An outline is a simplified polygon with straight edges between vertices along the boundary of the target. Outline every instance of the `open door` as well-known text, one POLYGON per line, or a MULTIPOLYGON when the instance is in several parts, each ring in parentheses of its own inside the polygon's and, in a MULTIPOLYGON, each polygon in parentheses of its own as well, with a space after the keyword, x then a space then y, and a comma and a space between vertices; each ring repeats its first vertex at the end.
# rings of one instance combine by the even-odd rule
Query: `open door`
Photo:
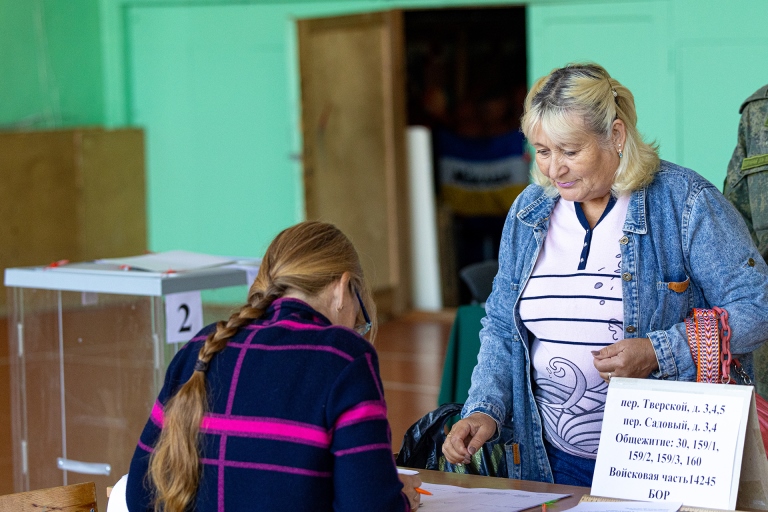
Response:
POLYGON ((307 218, 333 222, 351 238, 359 251, 366 276, 372 286, 380 315, 397 314, 407 309, 410 301, 408 192, 405 150, 406 118, 402 11, 392 11, 328 18, 300 20, 298 24, 303 132, 304 176, 307 218))

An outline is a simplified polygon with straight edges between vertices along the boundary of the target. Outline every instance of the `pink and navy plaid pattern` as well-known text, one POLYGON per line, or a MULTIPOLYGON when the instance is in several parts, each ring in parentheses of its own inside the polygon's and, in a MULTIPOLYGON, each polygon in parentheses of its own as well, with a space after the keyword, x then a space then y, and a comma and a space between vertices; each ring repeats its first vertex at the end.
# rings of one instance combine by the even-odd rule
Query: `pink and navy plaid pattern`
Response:
MULTIPOLYGON (((372 346, 352 330, 330 324, 327 319, 299 300, 279 299, 262 318, 242 328, 212 360, 206 377, 209 385, 209 409, 201 423, 201 479, 193 509, 200 512, 267 511, 343 511, 347 510, 386 511, 410 510, 401 489, 391 451, 391 439, 376 354, 372 346)), ((140 439, 131 464, 126 495, 130 511, 154 510, 146 477, 149 456, 165 422, 163 404, 191 376, 197 354, 212 326, 207 327, 178 353, 169 366, 164 385, 140 439)))

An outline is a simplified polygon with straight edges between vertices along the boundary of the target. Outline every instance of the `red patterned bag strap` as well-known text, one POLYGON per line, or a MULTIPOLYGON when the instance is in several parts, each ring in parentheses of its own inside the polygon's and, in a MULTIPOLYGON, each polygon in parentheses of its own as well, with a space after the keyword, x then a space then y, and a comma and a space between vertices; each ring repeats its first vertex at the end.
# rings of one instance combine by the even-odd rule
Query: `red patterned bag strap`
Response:
POLYGON ((729 347, 730 331, 728 328, 728 349, 721 351, 721 334, 718 323, 719 318, 724 320, 724 327, 727 328, 727 312, 719 308, 714 309, 694 308, 690 316, 685 319, 686 332, 691 353, 697 368, 697 382, 719 383, 728 378, 727 369, 730 365, 730 352, 729 347))

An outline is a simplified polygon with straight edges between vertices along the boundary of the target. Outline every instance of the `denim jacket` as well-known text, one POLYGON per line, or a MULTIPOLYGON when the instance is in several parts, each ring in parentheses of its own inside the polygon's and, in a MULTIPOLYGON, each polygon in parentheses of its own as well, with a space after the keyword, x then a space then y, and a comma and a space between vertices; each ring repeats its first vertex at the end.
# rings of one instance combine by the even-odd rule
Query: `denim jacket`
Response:
MULTIPOLYGON (((743 220, 737 211, 713 185, 691 170, 663 161, 651 184, 632 193, 620 241, 624 320, 623 333, 625 338, 650 338, 660 366, 649 378, 690 381, 696 380, 696 368, 689 350, 683 321, 692 308, 722 307, 728 311, 732 333, 731 352, 739 355, 745 370, 752 372, 751 352, 768 338, 768 268, 755 247, 743 220)), ((502 235, 498 273, 488 300, 480 334, 481 346, 468 397, 462 412, 463 418, 478 411, 490 415, 497 423, 497 441, 505 444, 510 478, 552 482, 552 474, 543 443, 541 418, 531 389, 530 336, 520 318, 518 300, 529 278, 547 234, 549 217, 559 196, 549 197, 539 185, 530 185, 520 195, 510 209, 502 235)))

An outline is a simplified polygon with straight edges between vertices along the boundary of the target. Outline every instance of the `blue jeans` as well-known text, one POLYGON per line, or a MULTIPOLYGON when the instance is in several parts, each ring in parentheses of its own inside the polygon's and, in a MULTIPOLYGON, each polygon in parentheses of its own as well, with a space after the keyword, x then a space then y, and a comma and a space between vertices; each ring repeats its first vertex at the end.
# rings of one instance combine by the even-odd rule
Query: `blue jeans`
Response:
POLYGON ((551 467, 555 484, 560 484, 591 487, 592 483, 596 460, 571 455, 556 448, 546 440, 544 442, 547 454, 551 467))

